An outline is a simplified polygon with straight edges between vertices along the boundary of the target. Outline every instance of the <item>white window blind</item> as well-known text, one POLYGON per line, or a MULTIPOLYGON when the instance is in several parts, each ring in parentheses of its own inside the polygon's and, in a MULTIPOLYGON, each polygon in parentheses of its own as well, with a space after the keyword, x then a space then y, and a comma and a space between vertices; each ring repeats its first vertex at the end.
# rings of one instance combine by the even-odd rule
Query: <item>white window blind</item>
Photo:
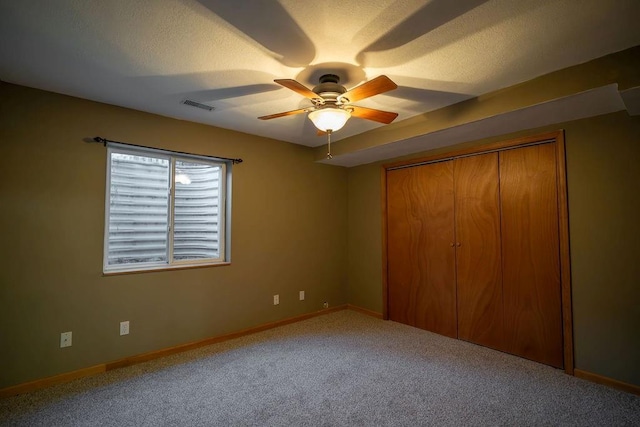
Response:
POLYGON ((108 153, 104 272, 112 272, 156 269, 171 266, 184 266, 220 263, 228 260, 228 252, 225 246, 227 207, 228 175, 227 163, 192 156, 174 155, 157 150, 130 149, 119 146, 109 146, 108 153))
POLYGON ((220 180, 221 166, 180 161, 176 161, 175 198, 174 236, 173 255, 174 260, 180 260, 218 258, 220 250, 220 180))

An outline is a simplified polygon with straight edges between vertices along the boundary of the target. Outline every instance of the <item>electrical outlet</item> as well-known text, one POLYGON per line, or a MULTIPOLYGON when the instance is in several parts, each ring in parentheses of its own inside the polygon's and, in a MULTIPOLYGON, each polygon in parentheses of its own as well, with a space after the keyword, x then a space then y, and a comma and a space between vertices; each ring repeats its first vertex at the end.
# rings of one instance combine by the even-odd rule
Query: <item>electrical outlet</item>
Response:
POLYGON ((273 304, 275 305, 279 305, 279 295, 277 294, 273 296, 273 304))
POLYGON ((329 303, 325 301, 323 304, 323 308, 325 308, 325 309, 329 307, 329 303))
POLYGON ((301 291, 299 291, 299 300, 301 301, 305 300, 305 291, 303 290, 301 291))
POLYGON ((120 336, 129 334, 129 321, 122 321, 124 322, 120 322, 120 336))
POLYGON ((61 348, 68 347, 72 346, 72 333, 70 330, 69 332, 65 332, 61 333, 60 342, 60 346, 61 348))

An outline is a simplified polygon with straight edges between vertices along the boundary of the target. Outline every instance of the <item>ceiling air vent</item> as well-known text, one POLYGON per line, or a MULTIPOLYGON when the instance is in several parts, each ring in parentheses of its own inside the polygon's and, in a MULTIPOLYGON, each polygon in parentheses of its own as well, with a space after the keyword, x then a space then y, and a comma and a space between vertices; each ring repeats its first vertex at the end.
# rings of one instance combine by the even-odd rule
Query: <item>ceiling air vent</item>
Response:
POLYGON ((187 99, 186 99, 181 103, 183 104, 194 107, 202 109, 209 111, 213 111, 214 107, 191 100, 187 99))

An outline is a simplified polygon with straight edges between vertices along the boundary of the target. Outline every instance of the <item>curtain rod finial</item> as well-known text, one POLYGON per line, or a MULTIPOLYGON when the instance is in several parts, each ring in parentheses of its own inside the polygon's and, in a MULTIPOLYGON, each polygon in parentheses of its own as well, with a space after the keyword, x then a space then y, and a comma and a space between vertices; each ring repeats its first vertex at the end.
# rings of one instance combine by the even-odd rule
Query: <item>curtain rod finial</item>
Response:
POLYGON ((98 136, 97 136, 92 139, 96 142, 101 142, 106 148, 107 141, 106 139, 98 136))

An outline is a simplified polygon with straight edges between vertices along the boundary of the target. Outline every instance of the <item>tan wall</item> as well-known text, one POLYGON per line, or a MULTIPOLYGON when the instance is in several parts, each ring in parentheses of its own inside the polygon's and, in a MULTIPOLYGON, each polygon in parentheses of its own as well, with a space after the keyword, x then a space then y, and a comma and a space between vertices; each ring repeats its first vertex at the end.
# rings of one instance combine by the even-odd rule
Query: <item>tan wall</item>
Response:
MULTIPOLYGON (((575 353, 575 367, 633 384, 640 384, 640 276, 640 117, 629 117, 626 111, 520 133, 463 144, 467 146, 565 128, 568 183, 575 353)), ((382 313, 380 171, 381 163, 349 168, 349 245, 348 293, 349 303, 382 313)), ((425 156, 425 152, 410 157, 425 156)), ((443 152, 453 148, 437 150, 443 152)))
POLYGON ((347 169, 313 163, 313 150, 300 146, 26 88, 0 83, 0 224, 2 228, 0 256, 0 388, 209 337, 321 309, 323 300, 335 305, 346 303, 347 169), (84 143, 82 139, 93 136, 181 151, 245 159, 233 169, 232 266, 102 277, 106 151, 101 145, 84 143), (73 331, 73 347, 59 349, 60 332, 73 331), (124 320, 131 321, 131 334, 120 338, 117 325, 124 320), (280 306, 272 306, 272 294, 280 294, 280 306), (298 290, 306 290, 306 301, 298 302, 298 290))
POLYGON ((348 200, 348 300, 351 304, 377 312, 382 314, 382 246, 381 191, 381 164, 372 164, 349 169, 348 180, 349 195, 348 200))

